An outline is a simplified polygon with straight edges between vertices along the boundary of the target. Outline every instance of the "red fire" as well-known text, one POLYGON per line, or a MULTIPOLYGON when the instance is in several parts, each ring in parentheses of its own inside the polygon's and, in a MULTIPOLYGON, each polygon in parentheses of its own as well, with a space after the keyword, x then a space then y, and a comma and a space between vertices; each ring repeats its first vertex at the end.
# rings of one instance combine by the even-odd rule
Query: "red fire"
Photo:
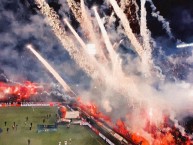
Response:
POLYGON ((22 84, 12 84, 1 82, 0 83, 0 100, 7 100, 7 96, 13 95, 12 96, 16 97, 16 101, 19 102, 22 100, 29 99, 29 97, 38 93, 39 86, 35 83, 34 83, 27 81, 22 84))
POLYGON ((183 136, 179 130, 175 127, 171 125, 169 125, 166 121, 165 123, 166 119, 163 124, 162 124, 158 127, 154 124, 150 124, 150 122, 148 122, 145 129, 144 130, 150 134, 152 136, 153 140, 153 145, 191 145, 191 142, 189 137, 185 135, 183 136))
MULTIPOLYGON (((112 123, 110 117, 107 116, 100 112, 96 105, 96 104, 88 102, 87 103, 83 103, 83 102, 79 97, 77 100, 79 108, 95 118, 95 119, 99 120, 98 119, 105 121, 107 125, 111 127, 114 131, 121 135, 126 139, 135 143, 136 144, 146 145, 150 145, 150 143, 149 141, 142 136, 137 133, 133 133, 132 131, 128 129, 123 120, 119 119, 116 123, 112 123)), ((151 143, 153 145, 191 145, 191 141, 190 140, 187 136, 183 136, 177 128, 167 125, 167 119, 162 119, 165 120, 163 124, 159 125, 159 127, 158 128, 155 124, 151 124, 147 116, 147 123, 145 129, 144 127, 144 131, 151 135, 153 141, 151 143)))
POLYGON ((106 116, 99 111, 96 105, 96 104, 90 102, 86 104, 84 104, 80 98, 77 99, 78 105, 81 109, 82 110, 86 111, 88 113, 95 118, 101 119, 106 121, 109 122, 110 121, 110 117, 106 116))
POLYGON ((129 140, 131 140, 137 144, 141 143, 141 145, 149 145, 148 141, 144 138, 140 136, 137 134, 131 133, 126 127, 125 123, 121 120, 117 120, 117 123, 113 123, 110 118, 110 117, 107 116, 100 112, 96 105, 94 103, 88 102, 86 104, 82 102, 83 101, 79 98, 77 99, 78 105, 78 107, 82 110, 86 112, 90 115, 94 117, 95 119, 99 119, 105 121, 105 123, 118 133, 124 137, 129 140))
POLYGON ((60 117, 63 118, 65 118, 67 110, 65 106, 61 106, 59 109, 60 113, 60 117))

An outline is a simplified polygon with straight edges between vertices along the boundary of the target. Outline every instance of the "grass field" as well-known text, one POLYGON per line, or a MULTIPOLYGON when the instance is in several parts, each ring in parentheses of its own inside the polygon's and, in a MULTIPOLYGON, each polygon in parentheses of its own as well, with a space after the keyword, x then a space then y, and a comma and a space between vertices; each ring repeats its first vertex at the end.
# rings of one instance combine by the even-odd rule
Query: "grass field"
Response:
POLYGON ((57 108, 55 107, 7 107, 5 108, 0 108, 0 127, 3 131, 0 135, 0 145, 28 145, 28 139, 30 139, 30 145, 58 145, 59 140, 63 143, 60 145, 64 145, 64 141, 67 140, 69 145, 106 145, 106 143, 99 137, 92 132, 88 127, 75 125, 71 125, 70 129, 65 127, 67 126, 58 126, 58 130, 55 132, 47 132, 37 133, 37 124, 54 124, 54 123, 56 119, 57 108), (18 124, 17 131, 16 128, 12 130, 13 121, 17 126, 18 124), (32 123, 32 130, 28 129, 30 128, 30 123, 32 123), (52 114, 50 115, 52 116, 47 118, 47 114, 52 114), (44 117, 45 119, 45 123, 43 123, 43 121, 44 117), (71 137, 71 144, 70 144, 69 140, 71 137), (28 121, 26 121, 26 117, 28 117, 28 121), (7 122, 6 127, 5 125, 5 121, 7 122), (7 133, 7 128, 9 128, 9 130, 7 133))

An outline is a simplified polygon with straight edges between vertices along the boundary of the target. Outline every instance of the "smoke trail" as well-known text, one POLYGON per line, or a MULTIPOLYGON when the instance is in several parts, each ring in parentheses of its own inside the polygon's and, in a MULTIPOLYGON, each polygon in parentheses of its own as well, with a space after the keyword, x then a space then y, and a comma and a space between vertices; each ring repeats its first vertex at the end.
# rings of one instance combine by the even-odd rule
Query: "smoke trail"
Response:
MULTIPOLYGON (((82 48, 86 49, 84 50, 88 49, 86 44, 85 43, 82 39, 77 33, 72 26, 68 21, 67 19, 64 19, 64 21, 67 25, 76 38, 79 43, 81 44, 82 48)), ((95 59, 94 56, 93 59, 95 59)), ((90 50, 86 50, 88 51, 90 50)), ((90 55, 90 57, 91 57, 91 56, 90 55)))
POLYGON ((142 47, 133 33, 131 27, 130 29, 130 25, 125 14, 124 13, 120 8, 115 0, 109 0, 109 1, 113 7, 115 12, 120 19, 125 30, 126 36, 127 34, 128 39, 130 39, 131 43, 135 49, 135 50, 141 59, 142 63, 143 64, 144 64, 142 69, 144 69, 144 70, 143 74, 144 73, 149 76, 150 75, 149 72, 151 60, 150 59, 148 54, 147 56, 149 50, 147 50, 142 47))
POLYGON ((128 40, 129 38, 131 42, 139 56, 140 57, 142 58, 142 55, 144 51, 142 47, 138 41, 135 36, 132 32, 132 28, 131 30, 130 25, 128 21, 126 16, 120 8, 115 0, 109 0, 114 9, 115 12, 120 19, 125 30, 126 32, 126 36, 127 34, 128 40))
POLYGON ((85 8, 84 1, 82 0, 79 2, 81 3, 77 2, 73 1, 75 0, 67 0, 68 4, 74 15, 77 21, 79 22, 84 34, 91 42, 88 43, 94 43, 96 45, 97 51, 97 55, 98 61, 102 62, 103 63, 107 63, 107 59, 104 54, 102 50, 102 48, 100 44, 100 40, 96 38, 96 31, 95 33, 93 25, 91 19, 91 18, 87 12, 85 8))
POLYGON ((120 6, 124 13, 125 11, 125 14, 128 14, 131 18, 132 16, 132 20, 133 20, 135 16, 135 20, 139 22, 140 19, 139 18, 138 14, 139 10, 139 6, 137 4, 136 0, 121 0, 120 2, 120 6), (131 7, 134 6, 135 7, 135 11, 133 12, 131 7))
POLYGON ((83 48, 86 49, 86 44, 84 42, 74 29, 70 24, 67 19, 64 19, 64 21, 67 25, 68 27, 76 38, 83 48))
POLYGON ((64 89, 64 91, 69 92, 70 92, 74 95, 77 96, 71 89, 67 84, 61 77, 53 68, 37 51, 36 52, 31 44, 29 44, 26 46, 38 59, 46 68, 55 78, 61 85, 64 89))
POLYGON ((92 8, 94 9, 95 15, 98 23, 101 30, 104 41, 108 51, 109 52, 112 65, 112 70, 114 70, 115 69, 113 65, 115 64, 116 53, 115 52, 111 43, 108 35, 102 22, 98 13, 96 9, 96 7, 92 8))
POLYGON ((141 25, 140 30, 141 36, 143 37, 143 41, 144 49, 149 50, 147 51, 151 51, 150 40, 150 33, 147 27, 147 23, 146 18, 147 13, 145 7, 146 0, 141 0, 141 23, 140 27, 141 25))
POLYGON ((114 12, 112 12, 109 18, 108 23, 110 24, 114 22, 115 20, 114 16, 114 12))
POLYGON ((139 23, 139 16, 138 15, 139 7, 136 1, 137 0, 132 0, 132 1, 135 6, 136 11, 135 12, 136 18, 138 21, 139 23))
POLYGON ((126 0, 121 0, 120 3, 120 5, 121 9, 125 10, 126 8, 126 7, 130 1, 126 0))
POLYGON ((190 44, 181 43, 183 44, 179 44, 175 47, 180 48, 193 47, 193 43, 188 43, 190 44))
POLYGON ((80 7, 81 5, 82 18, 80 22, 81 26, 81 27, 85 33, 85 34, 93 43, 98 44, 96 43, 97 41, 96 36, 93 34, 95 34, 93 25, 91 19, 90 15, 88 14, 86 8, 84 7, 86 7, 84 3, 84 0, 79 1, 81 2, 81 3, 80 7))
POLYGON ((122 43, 124 39, 121 39, 118 43, 114 43, 113 45, 113 49, 116 50, 121 43, 122 43))
POLYGON ((174 38, 173 34, 172 34, 169 22, 167 22, 163 16, 161 16, 159 11, 156 12, 156 8, 152 0, 146 0, 149 2, 152 9, 152 16, 158 19, 158 21, 162 23, 163 28, 165 29, 167 33, 170 38, 174 38))
POLYGON ((70 39, 66 33, 60 22, 59 17, 53 9, 49 7, 49 5, 45 2, 41 0, 36 0, 36 4, 37 4, 41 12, 47 19, 47 23, 51 26, 53 31, 56 36, 60 41, 64 48, 65 49, 69 52, 70 55, 81 68, 90 76, 95 80, 100 80, 100 77, 102 77, 100 74, 99 69, 96 69, 94 68, 98 66, 94 59, 87 55, 86 54, 85 50, 81 48, 79 49, 75 47, 73 40, 70 39))
POLYGON ((95 35, 94 29, 92 25, 91 18, 90 19, 87 13, 85 7, 84 2, 85 1, 81 0, 81 4, 77 2, 76 2, 73 0, 67 0, 68 4, 72 11, 75 17, 80 24, 82 29, 83 29, 83 33, 84 32, 86 37, 88 37, 94 44, 96 41, 96 39, 94 33, 95 35))
POLYGON ((81 14, 82 16, 80 8, 80 4, 75 2, 74 0, 67 0, 68 5, 72 11, 75 17, 78 21, 78 22, 82 22, 81 21, 82 18, 80 17, 82 17, 81 14))
POLYGON ((134 95, 131 96, 136 96, 137 90, 133 88, 137 87, 132 85, 133 82, 131 78, 127 81, 126 82, 124 76, 122 76, 122 72, 121 70, 119 76, 122 78, 113 79, 112 81, 112 75, 109 75, 108 69, 105 68, 97 65, 99 64, 97 63, 90 57, 84 53, 84 49, 78 49, 74 46, 74 42, 69 38, 61 25, 57 15, 48 5, 47 3, 40 1, 36 1, 39 7, 41 12, 45 15, 48 20, 48 24, 53 28, 54 33, 58 38, 63 46, 69 53, 72 57, 83 70, 95 81, 100 85, 103 83, 105 83, 102 85, 110 85, 109 87, 118 92, 124 95, 131 91, 133 91, 129 93, 134 95), (117 80, 118 79, 124 83, 120 85, 116 85, 116 83, 115 83, 117 80), (128 81, 131 86, 130 89, 126 89, 128 88, 124 87, 128 85, 128 81), (97 70, 94 68, 97 67, 97 70))
POLYGON ((96 38, 100 38, 99 37, 95 31, 94 27, 92 23, 91 18, 86 9, 86 7, 84 3, 84 0, 81 0, 81 7, 82 17, 82 21, 80 22, 81 26, 81 27, 88 37, 89 40, 96 45, 98 58, 100 59, 98 60, 104 62, 102 63, 107 63, 108 60, 106 58, 103 51, 101 46, 100 44, 100 40, 96 38))
MULTIPOLYGON (((147 13, 145 7, 146 0, 141 0, 141 23, 140 32, 143 39, 143 46, 145 50, 143 55, 146 55, 143 58, 145 57, 147 60, 143 62, 146 63, 151 60, 151 52, 152 52, 150 44, 150 33, 147 27, 147 23, 146 18, 147 13)), ((150 66, 147 64, 143 64, 143 66, 141 66, 145 68, 142 68, 147 70, 145 71, 149 71, 150 69, 151 68, 146 68, 150 66)))

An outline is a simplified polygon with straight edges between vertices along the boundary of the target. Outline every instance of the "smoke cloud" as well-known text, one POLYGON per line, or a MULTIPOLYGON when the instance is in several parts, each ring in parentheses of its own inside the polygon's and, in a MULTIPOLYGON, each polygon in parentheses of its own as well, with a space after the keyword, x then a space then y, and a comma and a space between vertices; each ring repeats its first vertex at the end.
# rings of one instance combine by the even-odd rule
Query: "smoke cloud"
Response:
MULTIPOLYGON (((192 99, 193 95, 191 66, 192 60, 192 50, 177 50, 174 42, 163 37, 154 38, 154 44, 149 36, 148 21, 146 14, 142 13, 147 11, 145 1, 142 1, 141 10, 141 25, 143 29, 141 34, 134 34, 130 26, 126 16, 115 0, 106 1, 98 6, 97 11, 103 21, 100 22, 103 27, 104 31, 100 30, 94 15, 93 9, 82 2, 78 4, 74 1, 67 1, 60 0, 61 7, 59 11, 62 18, 58 17, 58 21, 64 18, 74 16, 79 23, 73 27, 83 38, 84 42, 97 42, 98 56, 89 56, 84 49, 78 43, 69 30, 63 24, 62 29, 66 36, 57 38, 60 30, 50 26, 48 19, 52 18, 47 15, 47 18, 36 9, 36 14, 32 13, 28 5, 21 5, 20 1, 13 2, 2 0, 0 8, 2 12, 0 15, 0 35, 2 39, 0 41, 1 50, 0 57, 0 69, 3 70, 1 74, 2 76, 6 75, 11 80, 19 82, 26 80, 45 83, 57 82, 51 76, 34 57, 25 49, 25 45, 29 43, 34 45, 43 56, 51 65, 56 66, 55 68, 62 77, 81 97, 83 101, 94 101, 99 106, 100 110, 112 118, 114 123, 120 118, 125 121, 128 128, 134 132, 138 132, 146 137, 151 143, 153 140, 149 133, 144 130, 148 120, 152 124, 160 125, 163 121, 163 116, 168 116, 173 121, 175 126, 184 134, 184 128, 179 124, 179 120, 183 119, 186 115, 193 115, 192 99), (112 50, 116 55, 111 55, 109 51, 101 37, 105 31, 108 42, 117 43, 116 48, 110 46, 112 50), (116 69, 112 71, 110 68, 110 59, 114 59, 113 64, 116 69), (144 68, 150 72, 147 78, 144 72, 144 68), (89 71, 92 67, 96 70, 96 74, 89 71), (84 25, 94 29, 89 31, 84 25), (110 15, 104 11, 109 8, 110 15), (8 5, 12 9, 5 9, 8 5), (101 79, 95 79, 95 75, 101 79), (74 44, 64 44, 70 42, 74 44), (15 7, 20 8, 19 11, 15 7), (68 11, 71 10, 73 14, 68 11), (80 12, 84 10, 83 14, 80 12)), ((153 11, 152 15, 158 18, 158 21, 162 22, 167 34, 171 37, 175 37, 171 32, 168 22, 158 13, 152 1, 148 0, 151 4, 153 11)), ((187 16, 185 22, 192 23, 191 17, 187 16)), ((122 0, 122 8, 124 5, 122 0)))

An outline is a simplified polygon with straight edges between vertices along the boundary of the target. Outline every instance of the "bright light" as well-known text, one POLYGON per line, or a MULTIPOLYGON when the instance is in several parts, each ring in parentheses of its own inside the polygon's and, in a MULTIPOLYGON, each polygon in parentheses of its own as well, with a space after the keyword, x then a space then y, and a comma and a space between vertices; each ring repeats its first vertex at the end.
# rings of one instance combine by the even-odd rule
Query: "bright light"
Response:
POLYGON ((97 6, 93 6, 92 9, 95 10, 97 9, 97 6))
POLYGON ((11 90, 9 89, 11 88, 8 88, 5 90, 4 91, 5 94, 9 94, 11 90))
POLYGON ((177 48, 182 48, 189 47, 193 47, 193 43, 186 44, 182 43, 182 44, 177 45, 177 48))
POLYGON ((87 43, 86 47, 88 54, 92 55, 96 55, 96 49, 95 44, 90 44, 92 43, 88 44, 87 43))
POLYGON ((149 111, 149 116, 152 117, 153 116, 153 112, 151 107, 149 111))

